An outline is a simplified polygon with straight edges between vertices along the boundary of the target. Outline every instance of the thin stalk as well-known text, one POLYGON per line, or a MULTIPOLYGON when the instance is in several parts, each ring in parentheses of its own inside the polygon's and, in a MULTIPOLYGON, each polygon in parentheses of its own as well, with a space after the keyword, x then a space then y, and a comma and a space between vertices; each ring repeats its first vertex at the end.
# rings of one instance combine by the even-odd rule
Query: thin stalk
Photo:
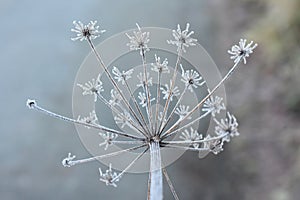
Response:
POLYGON ((120 174, 117 174, 119 175, 115 177, 112 181, 113 182, 119 179, 123 174, 129 170, 131 166, 135 164, 137 160, 141 157, 148 151, 149 147, 147 147, 144 151, 137 156, 120 174))
POLYGON ((168 117, 167 120, 163 125, 162 131, 161 129, 159 135, 161 135, 164 130, 171 119, 173 114, 174 114, 175 111, 183 97, 183 96, 187 90, 188 87, 185 87, 184 91, 182 92, 177 102, 176 103, 176 104, 168 117))
POLYGON ((120 154, 128 152, 133 151, 146 146, 146 144, 144 144, 139 146, 138 146, 122 150, 107 154, 102 155, 89 158, 77 160, 73 160, 69 161, 70 166, 76 165, 77 164, 81 164, 89 162, 94 161, 101 159, 110 157, 120 155, 120 154))
POLYGON ((175 200, 179 200, 178 195, 177 195, 174 187, 169 177, 166 169, 164 167, 163 169, 163 173, 169 186, 175 200))
POLYGON ((159 72, 158 74, 158 78, 157 93, 156 103, 156 107, 155 112, 156 110, 155 119, 155 133, 157 133, 158 119, 159 109, 160 93, 161 78, 161 74, 163 73, 159 72))
POLYGON ((212 137, 208 139, 197 140, 191 141, 185 141, 187 140, 179 141, 166 141, 161 144, 167 145, 180 144, 188 144, 203 143, 215 140, 218 140, 223 138, 229 135, 230 134, 226 132, 225 134, 218 136, 212 137))
POLYGON ((196 122, 202 119, 207 116, 210 112, 207 112, 201 115, 191 122, 185 125, 180 128, 175 130, 176 131, 173 131, 168 134, 163 134, 161 138, 163 139, 161 140, 163 140, 182 130, 190 126, 196 122))
POLYGON ((150 200, 162 200, 163 198, 163 189, 162 176, 161 161, 161 157, 160 146, 159 142, 151 142, 150 145, 150 158, 151 156, 150 163, 150 171, 151 175, 150 194, 150 200))
POLYGON ((124 103, 125 103, 127 107, 136 120, 146 133, 147 132, 148 132, 145 127, 144 127, 139 119, 129 104, 129 103, 125 97, 115 81, 108 70, 101 57, 95 48, 95 47, 90 38, 87 38, 87 40, 92 50, 96 56, 98 62, 99 62, 101 66, 104 70, 109 79, 122 98, 124 103))
POLYGON ((237 67, 240 61, 240 60, 234 64, 229 71, 224 77, 209 93, 209 94, 200 101, 185 117, 180 120, 179 120, 171 127, 166 131, 165 135, 166 135, 173 131, 180 123, 184 121, 198 109, 199 109, 206 100, 211 97, 218 88, 228 79, 237 67))
POLYGON ((73 123, 86 126, 87 127, 89 127, 94 128, 99 130, 108 132, 112 133, 129 138, 137 140, 143 141, 144 139, 119 131, 109 128, 96 124, 87 123, 72 119, 58 114, 54 113, 39 106, 35 104, 30 106, 32 107, 31 108, 36 110, 40 112, 50 116, 53 117, 58 118, 58 119, 73 123))
POLYGON ((170 86, 170 90, 171 92, 169 94, 164 107, 162 117, 162 121, 160 123, 159 129, 157 130, 161 130, 161 127, 164 121, 166 113, 168 109, 172 93, 173 90, 175 85, 175 82, 177 74, 178 66, 181 60, 182 48, 182 43, 181 45, 181 49, 180 47, 177 55, 177 60, 176 62, 174 71, 172 81, 170 86))
POLYGON ((139 107, 137 102, 129 85, 128 86, 128 82, 125 80, 124 80, 126 87, 130 95, 133 100, 135 106, 139 114, 140 115, 143 122, 147 128, 147 131, 148 130, 150 131, 149 127, 147 127, 147 124, 143 114, 142 115, 142 111, 140 109, 140 107, 139 107))
MULTIPOLYGON (((118 115, 121 116, 122 119, 127 120, 123 114, 122 116, 122 114, 118 109, 113 106, 101 95, 97 93, 97 97, 107 106, 114 112, 118 115)), ((133 129, 135 129, 135 130, 143 135, 144 135, 144 132, 136 126, 132 120, 129 120, 129 122, 133 129)))
POLYGON ((185 151, 187 150, 200 152, 203 151, 208 151, 211 149, 205 148, 199 148, 187 147, 176 145, 164 145, 164 147, 179 149, 181 149, 185 151))
MULTIPOLYGON (((153 134, 152 119, 152 112, 151 107, 150 94, 148 84, 148 80, 147 73, 146 62, 145 51, 146 50, 142 49, 142 55, 141 53, 142 58, 142 62, 144 71, 144 75, 143 80, 144 78, 145 82, 143 85, 144 91, 147 98, 147 108, 146 108, 148 116, 149 124, 149 128, 152 132, 153 134)), ((151 134, 150 135, 151 137, 151 134)))

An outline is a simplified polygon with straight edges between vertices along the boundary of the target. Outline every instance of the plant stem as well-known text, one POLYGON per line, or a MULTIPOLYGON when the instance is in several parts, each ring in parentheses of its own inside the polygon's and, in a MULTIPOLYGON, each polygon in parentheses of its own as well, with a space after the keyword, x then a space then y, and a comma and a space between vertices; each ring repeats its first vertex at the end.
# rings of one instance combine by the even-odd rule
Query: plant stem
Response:
POLYGON ((150 145, 150 158, 151 156, 150 165, 150 172, 148 173, 151 173, 150 178, 150 200, 162 200, 163 198, 163 188, 162 177, 161 158, 160 146, 159 142, 151 142, 150 145))

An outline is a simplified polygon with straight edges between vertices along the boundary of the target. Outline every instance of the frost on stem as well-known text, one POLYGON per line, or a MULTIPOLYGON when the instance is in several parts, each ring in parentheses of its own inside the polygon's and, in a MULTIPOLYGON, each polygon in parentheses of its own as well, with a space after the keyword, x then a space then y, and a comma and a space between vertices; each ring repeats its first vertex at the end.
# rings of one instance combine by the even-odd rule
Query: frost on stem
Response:
POLYGON ((119 176, 117 172, 113 172, 112 169, 111 163, 110 165, 109 163, 109 167, 105 172, 104 174, 101 169, 102 168, 99 168, 99 172, 100 178, 99 180, 103 182, 108 186, 118 187, 117 186, 116 182, 118 182, 119 181, 121 177, 119 176))
POLYGON ((126 33, 126 34, 130 41, 130 42, 126 45, 130 47, 130 50, 140 50, 140 54, 142 55, 146 52, 144 51, 149 51, 148 45, 147 45, 149 42, 150 41, 149 36, 150 33, 148 32, 142 32, 140 27, 137 23, 136 25, 139 31, 133 31, 133 36, 130 36, 130 35, 126 33))
POLYGON ((76 85, 78 86, 83 90, 82 94, 83 96, 88 95, 92 95, 94 96, 94 100, 96 103, 99 94, 104 91, 102 84, 102 82, 100 80, 100 73, 97 78, 98 79, 92 79, 92 80, 85 83, 83 84, 85 85, 79 84, 76 85))
POLYGON ((186 29, 182 31, 179 24, 178 23, 177 30, 173 30, 173 36, 175 40, 167 40, 168 44, 172 44, 177 46, 177 50, 178 52, 182 50, 184 51, 182 52, 186 52, 186 49, 184 48, 191 46, 195 46, 197 41, 198 40, 190 37, 193 33, 194 35, 194 31, 189 32, 189 29, 190 25, 188 22, 186 25, 186 29))
POLYGON ((242 58, 244 63, 245 65, 246 63, 246 58, 250 56, 250 55, 257 46, 256 42, 254 45, 252 40, 249 44, 246 44, 247 40, 245 39, 240 39, 239 45, 236 45, 232 46, 231 50, 228 50, 228 53, 232 55, 232 56, 229 58, 234 60, 234 63, 238 63, 242 58), (252 45, 253 43, 253 47, 252 45))
POLYGON ((97 21, 91 21, 87 24, 85 25, 80 21, 73 21, 74 26, 75 26, 71 31, 76 33, 76 36, 70 39, 74 41, 79 40, 81 41, 89 39, 95 39, 100 36, 100 35, 106 31, 107 30, 99 30, 99 26, 95 25, 97 24, 97 21))

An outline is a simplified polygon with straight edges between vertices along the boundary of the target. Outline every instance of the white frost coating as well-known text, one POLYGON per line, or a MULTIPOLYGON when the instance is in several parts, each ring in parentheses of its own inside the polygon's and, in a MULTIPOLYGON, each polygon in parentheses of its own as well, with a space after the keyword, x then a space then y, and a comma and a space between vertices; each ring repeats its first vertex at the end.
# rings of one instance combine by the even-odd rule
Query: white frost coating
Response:
POLYGON ((161 162, 161 158, 160 147, 158 142, 151 142, 150 147, 150 157, 151 155, 150 166, 151 179, 150 190, 150 200, 162 200, 163 198, 163 190, 162 175, 161 162))

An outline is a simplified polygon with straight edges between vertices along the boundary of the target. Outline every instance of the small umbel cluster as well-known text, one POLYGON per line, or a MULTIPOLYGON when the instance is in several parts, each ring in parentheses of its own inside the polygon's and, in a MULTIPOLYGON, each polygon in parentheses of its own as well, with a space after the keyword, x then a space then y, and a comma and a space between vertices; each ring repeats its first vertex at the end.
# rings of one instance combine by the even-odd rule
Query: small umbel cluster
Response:
POLYGON ((216 86, 208 90, 206 96, 194 105, 186 104, 182 101, 188 93, 195 93, 206 84, 204 79, 196 69, 188 69, 181 62, 181 56, 190 47, 197 45, 197 40, 191 37, 194 32, 189 30, 191 25, 186 24, 186 28, 182 30, 179 24, 173 32, 173 40, 165 41, 171 45, 175 45, 177 49, 177 62, 171 71, 167 58, 162 58, 155 54, 155 63, 146 64, 146 53, 151 50, 148 45, 150 38, 150 32, 145 32, 137 23, 137 29, 131 33, 126 33, 129 40, 127 45, 130 50, 138 52, 141 57, 143 68, 143 72, 136 75, 134 69, 124 70, 116 66, 109 69, 101 58, 101 54, 95 48, 93 41, 106 31, 100 30, 97 21, 92 21, 85 25, 81 22, 74 21, 75 28, 71 30, 77 35, 71 40, 86 41, 95 55, 106 76, 113 88, 109 91, 112 97, 108 98, 102 93, 106 88, 101 79, 100 73, 92 79, 76 85, 82 90, 82 95, 91 97, 94 102, 104 104, 113 111, 115 123, 120 127, 121 131, 99 124, 95 110, 91 110, 88 116, 75 119, 70 118, 54 113, 39 106, 35 100, 28 99, 26 104, 29 108, 69 122, 98 130, 99 136, 103 142, 99 144, 99 148, 109 149, 112 145, 121 144, 130 146, 129 148, 93 157, 75 160, 76 156, 70 153, 62 162, 63 167, 71 167, 78 164, 100 160, 108 157, 121 155, 138 149, 142 150, 135 159, 131 161, 125 169, 119 173, 113 171, 111 163, 104 173, 99 167, 100 180, 109 186, 116 187, 122 176, 147 152, 151 154, 148 199, 162 200, 162 182, 159 177, 165 176, 175 199, 178 198, 166 170, 161 164, 161 149, 170 148, 194 151, 207 155, 208 153, 219 154, 224 148, 224 144, 230 142, 232 138, 239 136, 237 118, 227 111, 222 98, 215 95, 216 90, 227 80, 242 61, 246 65, 246 60, 257 46, 252 40, 248 45, 246 39, 241 39, 238 45, 234 45, 228 52, 233 60, 233 65, 228 72, 216 86), (210 133, 200 133, 195 126, 200 120, 210 117, 215 125, 214 131, 210 133), (142 90, 137 94, 133 93, 128 81, 137 75, 137 86, 142 90), (172 72, 170 81, 162 82, 166 74, 172 72), (147 70, 151 70, 158 75, 153 78, 147 70), (181 81, 179 83, 174 80, 179 77, 181 81), (220 118, 222 113, 226 115, 224 119, 220 118), (157 168, 158 164, 159 168, 153 171, 152 166, 157 168), (132 131, 125 131, 125 127, 130 129, 132 131), (198 112, 202 114, 195 117, 198 112), (157 84, 153 84, 154 79, 157 84), (131 98, 129 103, 128 96, 131 98), (180 137, 171 137, 176 135, 180 137), (177 86, 182 83, 181 87, 177 86), (128 95, 124 95, 125 91, 128 95))

